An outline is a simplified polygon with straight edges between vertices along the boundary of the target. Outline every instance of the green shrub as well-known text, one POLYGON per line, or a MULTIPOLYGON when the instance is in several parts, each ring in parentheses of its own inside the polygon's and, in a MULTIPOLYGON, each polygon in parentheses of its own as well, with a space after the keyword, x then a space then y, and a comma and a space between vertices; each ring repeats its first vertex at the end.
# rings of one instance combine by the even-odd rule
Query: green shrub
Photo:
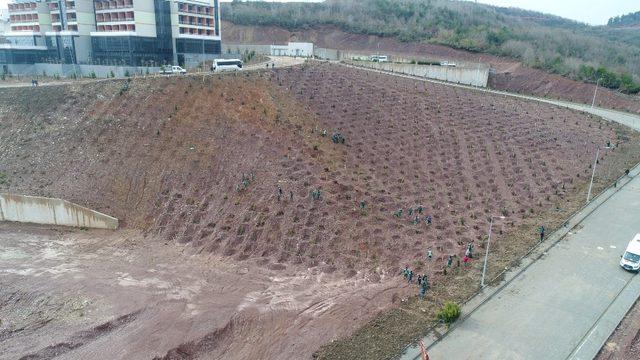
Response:
POLYGON ((94 71, 93 70, 90 74, 90 78, 96 79, 95 78, 97 77, 94 71))
POLYGON ((437 313, 437 319, 442 322, 448 325, 454 322, 459 318, 461 314, 461 310, 459 305, 455 303, 451 302, 447 302, 437 313))
POLYGON ((0 172, 0 185, 3 185, 8 183, 8 178, 6 173, 0 172))
POLYGON ((110 76, 111 78, 115 78, 115 75, 112 69, 110 72, 110 76))
POLYGON ((127 70, 126 70, 124 75, 126 76, 124 77, 130 77, 130 72, 127 70))

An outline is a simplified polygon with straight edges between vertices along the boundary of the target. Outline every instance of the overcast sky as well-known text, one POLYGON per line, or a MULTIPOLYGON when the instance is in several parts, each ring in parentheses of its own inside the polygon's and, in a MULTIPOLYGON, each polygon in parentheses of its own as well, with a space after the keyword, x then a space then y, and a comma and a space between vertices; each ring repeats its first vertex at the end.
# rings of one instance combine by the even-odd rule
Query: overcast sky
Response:
MULTIPOLYGON (((601 25, 606 24, 607 20, 612 17, 625 14, 632 12, 640 11, 640 0, 479 0, 479 2, 493 5, 509 7, 516 7, 544 12, 587 23, 594 25, 601 25)), ((9 0, 0 0, 0 8, 5 8, 9 0)), ((318 1, 316 0, 301 0, 304 1, 318 1)), ((224 1, 232 1, 230 0, 221 0, 224 1)))

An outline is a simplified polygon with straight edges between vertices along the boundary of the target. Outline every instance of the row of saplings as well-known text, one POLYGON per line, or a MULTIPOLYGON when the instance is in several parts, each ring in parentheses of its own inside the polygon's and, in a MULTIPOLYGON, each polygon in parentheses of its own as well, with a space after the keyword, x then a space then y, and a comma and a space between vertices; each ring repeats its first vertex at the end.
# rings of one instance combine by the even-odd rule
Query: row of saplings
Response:
MULTIPOLYGON (((442 323, 449 325, 454 322, 460 317, 461 311, 460 307, 457 303, 451 302, 446 302, 440 310, 436 314, 438 320, 442 323)), ((332 135, 332 142, 336 144, 345 144, 345 138, 341 133, 337 132, 332 135)), ((320 135, 326 138, 327 134, 327 130, 323 130, 320 135)))

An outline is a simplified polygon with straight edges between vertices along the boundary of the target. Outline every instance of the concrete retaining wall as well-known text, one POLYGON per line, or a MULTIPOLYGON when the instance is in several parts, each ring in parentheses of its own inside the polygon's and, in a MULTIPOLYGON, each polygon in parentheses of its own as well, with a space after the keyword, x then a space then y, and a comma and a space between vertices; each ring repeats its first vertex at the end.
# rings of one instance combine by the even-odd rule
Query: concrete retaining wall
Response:
POLYGON ((324 48, 316 48, 318 47, 314 48, 314 56, 315 56, 320 59, 327 60, 331 60, 335 61, 341 59, 341 52, 340 50, 324 48))
POLYGON ((271 45, 262 45, 240 44, 226 44, 222 43, 222 54, 244 54, 253 51, 257 54, 270 55, 271 51, 271 45))
POLYGON ((41 197, 10 194, 0 194, 0 221, 9 221, 42 224, 92 228, 111 229, 118 229, 118 219, 112 217, 61 199, 41 197))
POLYGON ((354 65, 372 68, 380 70, 410 75, 423 77, 445 81, 481 87, 487 87, 489 72, 489 68, 480 66, 473 68, 441 66, 394 63, 382 63, 363 61, 348 62, 354 65))

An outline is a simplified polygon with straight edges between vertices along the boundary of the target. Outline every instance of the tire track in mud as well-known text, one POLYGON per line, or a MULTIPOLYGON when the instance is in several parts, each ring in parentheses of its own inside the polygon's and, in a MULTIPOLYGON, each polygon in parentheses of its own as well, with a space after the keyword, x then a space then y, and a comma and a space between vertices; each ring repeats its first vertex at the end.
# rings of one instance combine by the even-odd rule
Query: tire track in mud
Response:
POLYGON ((124 327, 136 320, 144 310, 137 311, 123 315, 113 320, 104 323, 88 330, 82 331, 75 334, 66 341, 51 345, 41 349, 34 353, 21 357, 20 360, 38 360, 51 359, 88 344, 119 329, 124 327))

